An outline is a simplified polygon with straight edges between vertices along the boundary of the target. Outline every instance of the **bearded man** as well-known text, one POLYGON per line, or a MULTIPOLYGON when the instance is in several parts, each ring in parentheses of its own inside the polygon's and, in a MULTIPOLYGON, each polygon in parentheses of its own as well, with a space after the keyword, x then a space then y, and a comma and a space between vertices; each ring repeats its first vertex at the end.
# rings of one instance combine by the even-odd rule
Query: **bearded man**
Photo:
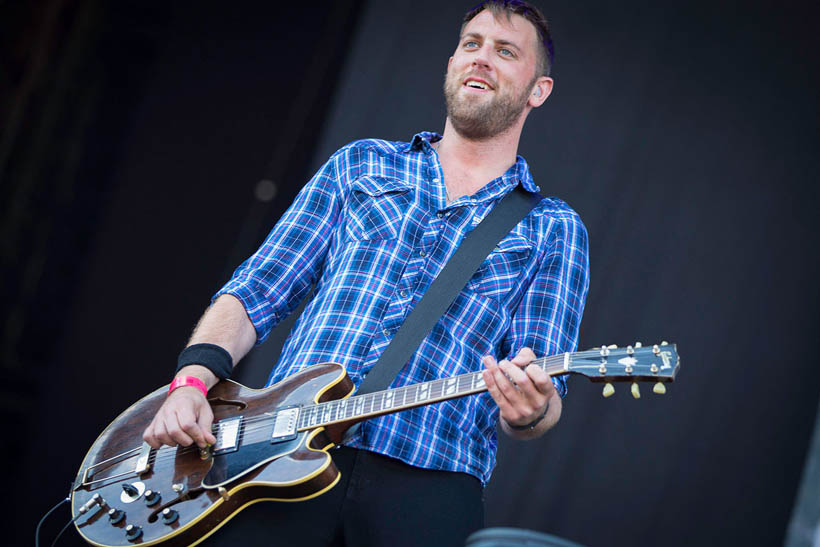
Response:
MULTIPOLYGON (((197 378, 209 389, 223 376, 220 361, 234 365, 304 298, 315 283, 315 294, 294 328, 268 381, 271 385, 314 363, 342 362, 357 387, 468 232, 519 184, 530 193, 539 191, 517 149, 525 119, 551 95, 552 42, 545 17, 529 3, 511 0, 488 0, 466 14, 456 50, 449 60, 444 87, 447 113, 443 135, 421 131, 408 143, 370 139, 354 142, 337 151, 303 189, 257 252, 238 268, 229 282, 215 295, 183 354, 176 377, 197 378)), ((489 392, 399 412, 363 422, 331 455, 342 476, 337 485, 316 498, 296 503, 259 503, 244 509, 207 539, 205 544, 357 545, 462 545, 467 535, 483 526, 483 489, 495 464, 497 424, 510 437, 534 439, 553 427, 561 415, 565 379, 551 377, 530 362, 536 357, 574 351, 588 286, 587 233, 577 214, 558 198, 545 198, 498 244, 391 384, 400 386, 481 370, 489 392)), ((172 390, 143 437, 152 447, 214 443, 211 409, 201 389, 184 385, 172 390)))

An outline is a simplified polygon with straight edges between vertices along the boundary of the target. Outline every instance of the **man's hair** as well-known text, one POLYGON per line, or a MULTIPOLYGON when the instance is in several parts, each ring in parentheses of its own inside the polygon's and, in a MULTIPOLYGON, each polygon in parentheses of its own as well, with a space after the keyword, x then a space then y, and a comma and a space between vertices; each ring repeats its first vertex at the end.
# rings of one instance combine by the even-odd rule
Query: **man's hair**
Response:
POLYGON ((467 24, 483 10, 489 10, 497 20, 503 13, 509 22, 513 14, 521 16, 533 24, 538 34, 537 61, 536 76, 549 76, 552 68, 554 57, 554 49, 547 19, 540 10, 528 2, 521 0, 486 0, 478 4, 465 14, 460 32, 461 36, 467 24))

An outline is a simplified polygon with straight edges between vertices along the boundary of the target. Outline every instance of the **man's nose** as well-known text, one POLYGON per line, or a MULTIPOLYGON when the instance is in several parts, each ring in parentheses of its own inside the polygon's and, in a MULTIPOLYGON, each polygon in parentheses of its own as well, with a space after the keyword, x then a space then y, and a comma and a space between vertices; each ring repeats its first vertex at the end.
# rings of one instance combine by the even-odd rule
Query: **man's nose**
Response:
POLYGON ((489 60, 490 50, 484 47, 477 51, 472 63, 473 67, 482 69, 483 70, 488 70, 492 68, 489 60))

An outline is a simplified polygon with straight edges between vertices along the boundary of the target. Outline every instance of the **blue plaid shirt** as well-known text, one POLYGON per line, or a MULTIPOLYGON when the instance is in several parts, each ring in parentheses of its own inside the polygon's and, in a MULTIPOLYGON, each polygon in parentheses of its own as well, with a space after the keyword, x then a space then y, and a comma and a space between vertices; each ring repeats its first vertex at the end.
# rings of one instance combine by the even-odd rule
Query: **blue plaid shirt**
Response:
MULTIPOLYGON (((290 334, 269 380, 270 385, 312 364, 331 361, 343 364, 357 387, 462 240, 507 192, 519 183, 529 191, 537 192, 524 159, 520 157, 508 171, 475 193, 447 205, 441 165, 431 144, 442 137, 425 131, 414 136, 412 143, 364 140, 351 143, 335 153, 302 190, 259 249, 236 270, 231 280, 213 297, 229 292, 242 302, 257 332, 257 343, 263 342, 276 324, 296 308, 315 283, 315 294, 290 334)), ((562 201, 547 197, 497 245, 391 385, 395 387, 482 370, 482 355, 511 356, 527 345, 539 356, 575 350, 588 284, 587 233, 578 215, 562 201)), ((366 421, 345 444, 397 458, 415 466, 474 474, 486 485, 496 461, 498 408, 487 392, 404 411, 366 421)), ((567 393, 564 377, 552 378, 562 397, 567 393)))

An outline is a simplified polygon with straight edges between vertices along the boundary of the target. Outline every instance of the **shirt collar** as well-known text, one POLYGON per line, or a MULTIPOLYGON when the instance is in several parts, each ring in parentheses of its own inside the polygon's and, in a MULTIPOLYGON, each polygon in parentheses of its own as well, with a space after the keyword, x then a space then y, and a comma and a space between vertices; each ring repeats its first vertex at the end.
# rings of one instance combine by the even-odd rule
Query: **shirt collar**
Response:
POLYGON ((422 150, 429 153, 433 151, 431 144, 442 139, 442 135, 434 132, 423 131, 414 135, 408 147, 408 151, 415 151, 422 150))
MULTIPOLYGON (((535 193, 540 192, 540 187, 536 186, 530 173, 529 167, 526 161, 522 156, 518 155, 515 162, 501 177, 502 183, 502 187, 514 188, 519 181, 526 191, 535 193)), ((430 144, 441 140, 442 136, 435 132, 423 131, 414 135, 407 148, 408 151, 423 151, 431 154, 434 150, 430 144)))

